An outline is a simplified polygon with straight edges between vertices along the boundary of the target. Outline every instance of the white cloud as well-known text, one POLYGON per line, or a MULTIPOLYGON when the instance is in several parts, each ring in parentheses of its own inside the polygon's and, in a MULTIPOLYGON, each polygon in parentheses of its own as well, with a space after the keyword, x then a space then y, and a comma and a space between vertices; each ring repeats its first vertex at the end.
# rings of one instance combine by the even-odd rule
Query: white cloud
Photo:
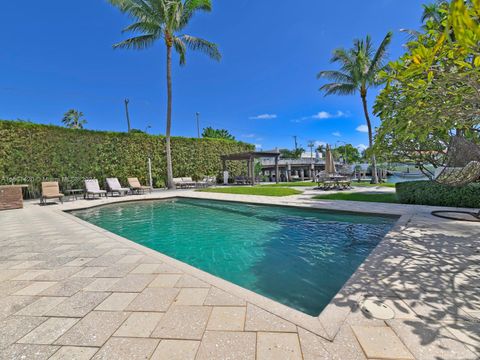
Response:
POLYGON ((243 134, 242 137, 245 138, 255 138, 257 137, 256 134, 243 134))
POLYGON ((368 147, 367 145, 363 144, 358 144, 356 147, 358 150, 363 151, 367 149, 368 147))
POLYGON ((267 114, 262 114, 254 116, 252 116, 248 119, 257 120, 263 120, 276 119, 277 117, 277 115, 275 114, 271 114, 265 113, 267 114))
POLYGON ((339 118, 346 117, 349 115, 342 111, 338 111, 335 113, 330 113, 326 111, 321 111, 319 112, 311 117, 311 118, 316 119, 324 119, 339 118))
POLYGON ((357 127, 356 130, 356 131, 364 133, 368 133, 368 126, 366 125, 361 125, 357 127))
POLYGON ((333 132, 332 135, 336 137, 341 137, 342 136, 340 132, 336 131, 337 132, 333 132))
POLYGON ((254 144, 257 151, 262 149, 262 144, 254 144))

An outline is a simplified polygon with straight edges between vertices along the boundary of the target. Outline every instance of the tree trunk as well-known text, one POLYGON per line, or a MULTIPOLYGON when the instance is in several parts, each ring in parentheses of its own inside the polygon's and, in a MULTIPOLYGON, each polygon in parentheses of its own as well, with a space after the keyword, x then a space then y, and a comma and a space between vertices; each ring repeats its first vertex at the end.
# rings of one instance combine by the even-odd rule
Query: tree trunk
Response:
MULTIPOLYGON (((369 140, 369 147, 370 151, 373 151, 373 134, 372 127, 369 115, 367 103, 367 93, 365 89, 361 89, 361 95, 363 106, 365 117, 367 123, 369 140)), ((379 182, 378 178, 377 169, 376 158, 374 154, 372 152, 371 160, 372 174, 372 178, 371 182, 372 184, 376 184, 379 182)))
POLYGON ((167 172, 167 185, 168 189, 174 189, 173 178, 173 171, 171 151, 171 134, 172 100, 172 86, 171 63, 171 54, 172 46, 167 43, 167 110, 166 133, 166 150, 167 172))

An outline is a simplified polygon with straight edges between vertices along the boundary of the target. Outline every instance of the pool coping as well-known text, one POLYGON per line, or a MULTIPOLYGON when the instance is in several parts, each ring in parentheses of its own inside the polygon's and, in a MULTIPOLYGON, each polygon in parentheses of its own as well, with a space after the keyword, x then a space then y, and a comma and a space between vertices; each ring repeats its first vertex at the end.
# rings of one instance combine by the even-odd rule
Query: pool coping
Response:
POLYGON ((98 204, 93 201, 89 204, 62 210, 58 209, 52 210, 74 221, 117 241, 130 246, 148 255, 156 257, 160 260, 186 273, 196 277, 218 288, 242 299, 319 336, 329 341, 333 341, 345 320, 354 307, 340 307, 334 304, 339 299, 347 299, 354 304, 361 300, 359 294, 351 295, 348 289, 355 283, 355 279, 370 259, 376 257, 383 252, 384 257, 389 256, 382 249, 384 244, 390 241, 403 230, 414 214, 391 214, 360 211, 349 211, 343 210, 343 212, 357 213, 375 215, 390 215, 399 217, 390 230, 380 241, 361 264, 344 284, 318 316, 311 316, 252 291, 235 284, 157 251, 83 220, 70 213, 72 211, 83 210, 108 205, 142 201, 165 200, 180 198, 217 200, 221 201, 247 203, 257 205, 293 207, 304 209, 342 211, 323 207, 319 204, 315 206, 298 203, 283 204, 276 204, 262 201, 267 199, 234 200, 221 196, 210 199, 203 196, 194 196, 199 193, 188 192, 188 196, 183 192, 170 193, 166 192, 160 194, 166 196, 144 196, 132 198, 115 198, 115 201, 103 202, 98 204))

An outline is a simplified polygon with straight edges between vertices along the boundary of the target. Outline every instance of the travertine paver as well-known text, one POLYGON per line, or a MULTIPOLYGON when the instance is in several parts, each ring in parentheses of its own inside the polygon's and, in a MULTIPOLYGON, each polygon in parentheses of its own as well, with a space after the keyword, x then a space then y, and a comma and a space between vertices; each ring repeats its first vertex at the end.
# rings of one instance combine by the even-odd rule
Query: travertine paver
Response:
POLYGON ((102 346, 118 328, 128 317, 129 313, 123 312, 110 312, 92 311, 82 319, 67 332, 54 343, 58 345, 93 346, 102 346))
POLYGON ((66 297, 41 297, 31 304, 25 307, 21 310, 15 313, 15 315, 28 316, 42 316, 44 315, 56 306, 68 298, 66 297))
POLYGON ((377 326, 351 326, 354 332, 367 357, 378 359, 414 359, 412 355, 393 331, 391 328, 384 326, 383 327, 377 326))
POLYGON ((174 301, 175 305, 203 305, 209 291, 209 289, 201 288, 184 288, 182 288, 174 301))
POLYGON ((94 360, 113 359, 121 359, 138 360, 149 359, 153 353, 159 341, 155 339, 135 338, 122 338, 112 337, 107 342, 95 355, 93 358, 94 360))
POLYGON ((296 333, 273 333, 259 332, 257 335, 257 360, 274 360, 279 359, 298 360, 302 360, 302 356, 298 337, 296 333))
POLYGON ((43 291, 51 287, 57 283, 58 282, 47 282, 35 281, 30 285, 20 290, 13 294, 14 295, 18 296, 27 295, 37 295, 43 291))
POLYGON ((123 311, 135 298, 139 293, 113 293, 96 307, 95 310, 108 311, 123 311))
POLYGON ((149 337, 153 331, 157 326, 159 321, 164 315, 164 313, 152 312, 133 312, 129 317, 120 327, 115 333, 114 336, 127 337, 149 337))
POLYGON ((168 288, 147 288, 141 293, 128 305, 127 310, 136 311, 140 311, 163 312, 167 310, 173 302, 179 291, 178 289, 168 288))
MULTIPOLYGON (((175 285, 179 280, 181 276, 182 275, 176 274, 159 274, 149 285, 149 287, 174 287, 175 285)), ((147 264, 145 265, 149 265, 151 264, 147 264)))
POLYGON ((150 360, 194 360, 197 353, 200 341, 184 340, 162 340, 155 351, 150 360))
POLYGON ((221 306, 241 306, 246 304, 245 300, 244 300, 215 287, 211 287, 204 304, 206 305, 221 306))
POLYGON ((255 360, 256 334, 252 332, 228 332, 206 331, 198 352, 196 360, 222 360, 224 359, 255 360))
MULTIPOLYGON (((144 197, 141 196, 85 201, 67 202, 63 205, 41 207, 27 202, 25 209, 0 213, 0 359, 60 359, 121 358, 183 359, 294 359, 303 354, 303 360, 323 359, 367 360, 363 347, 371 339, 397 339, 384 348, 379 341, 366 351, 376 351, 386 359, 398 357, 398 341, 416 359, 479 359, 480 276, 479 225, 438 220, 430 215, 431 208, 379 203, 374 207, 377 212, 407 214, 400 226, 393 230, 372 253, 318 318, 310 317, 201 272, 58 211, 144 197), (360 311, 358 303, 367 298, 378 300, 393 309, 395 316, 392 320, 377 320, 360 311), (365 336, 369 331, 376 336, 365 336)), ((286 198, 275 198, 199 193, 187 191, 156 193, 145 197, 158 198, 177 194, 195 197, 338 209, 372 211, 371 204, 311 200, 308 189, 305 194, 286 198)))
POLYGON ((95 347, 81 347, 67 346, 63 346, 53 355, 48 360, 88 360, 92 358, 94 354, 99 350, 95 347))
POLYGON ((4 350, 0 350, 0 359, 8 359, 43 360, 50 359, 50 356, 56 352, 59 348, 58 346, 44 345, 20 344, 14 344, 4 350))
POLYGON ((18 340, 48 319, 45 317, 35 317, 15 316, 11 316, 1 321, 0 322, 0 349, 4 349, 18 340))
POLYGON ((258 307, 248 303, 247 307, 245 329, 247 331, 284 332, 296 332, 296 327, 295 325, 276 316, 258 307))
POLYGON ((77 318, 49 318, 49 319, 36 328, 21 339, 17 341, 18 343, 35 344, 42 344, 46 345, 51 344, 56 340, 80 320, 77 318))
POLYGON ((245 315, 246 311, 245 307, 214 307, 211 314, 209 321, 207 325, 207 330, 228 331, 244 331, 245 315))
POLYGON ((66 300, 62 302, 46 314, 49 316, 78 317, 82 317, 88 314, 92 310, 106 298, 111 294, 107 292, 88 292, 80 291, 66 300))
POLYGON ((150 336, 168 339, 177 339, 200 340, 202 337, 206 327, 211 311, 211 307, 197 306, 181 306, 173 305, 165 314, 160 321, 157 327, 150 336))

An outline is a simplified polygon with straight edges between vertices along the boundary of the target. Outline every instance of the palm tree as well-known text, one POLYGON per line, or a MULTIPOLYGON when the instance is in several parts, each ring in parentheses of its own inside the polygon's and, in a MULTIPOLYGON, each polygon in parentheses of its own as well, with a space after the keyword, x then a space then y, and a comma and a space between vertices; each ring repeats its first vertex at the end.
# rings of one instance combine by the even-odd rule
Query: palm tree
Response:
POLYGON ((185 65, 187 48, 200 51, 218 61, 222 58, 216 45, 206 40, 186 34, 179 34, 187 25, 192 16, 198 11, 210 11, 212 7, 211 0, 107 0, 113 5, 120 9, 123 13, 127 13, 134 19, 134 23, 125 28, 124 32, 137 33, 132 37, 112 46, 116 48, 120 48, 140 50, 150 47, 158 40, 163 40, 166 46, 167 82, 167 104, 166 137, 167 179, 168 188, 174 188, 173 179, 173 171, 171 155, 172 87, 172 76, 171 72, 172 56, 172 47, 178 53, 180 65, 185 65))
POLYGON ((64 115, 61 121, 67 128, 76 129, 83 129, 84 126, 87 122, 86 118, 85 120, 83 112, 73 109, 69 109, 64 115))
MULTIPOLYGON (((353 48, 349 49, 340 48, 335 50, 331 59, 331 63, 340 63, 340 69, 336 71, 321 71, 316 78, 324 78, 333 81, 322 86, 319 90, 324 92, 325 96, 334 94, 343 95, 352 95, 359 92, 362 101, 365 118, 368 127, 369 145, 371 150, 373 143, 373 132, 367 102, 368 89, 382 83, 378 76, 379 72, 385 67, 384 63, 388 46, 391 40, 393 34, 389 31, 376 51, 369 36, 364 40, 355 40, 353 48)), ((378 183, 376 159, 373 153, 371 157, 372 165, 372 183, 378 183)))

